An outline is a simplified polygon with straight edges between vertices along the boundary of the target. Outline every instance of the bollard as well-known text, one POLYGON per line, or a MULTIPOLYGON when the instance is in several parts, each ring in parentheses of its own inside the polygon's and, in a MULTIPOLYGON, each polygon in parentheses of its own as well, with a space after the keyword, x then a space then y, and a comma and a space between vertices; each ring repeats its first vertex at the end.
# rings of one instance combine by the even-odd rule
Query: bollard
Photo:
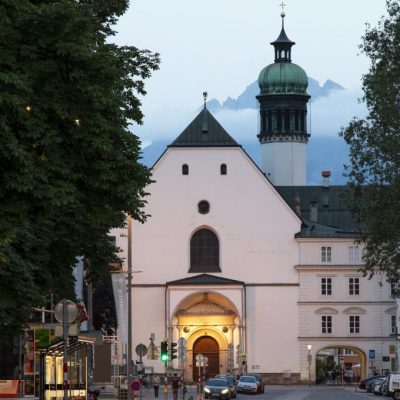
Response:
POLYGON ((164 394, 164 400, 167 400, 168 398, 168 387, 169 386, 165 385, 163 390, 164 394))

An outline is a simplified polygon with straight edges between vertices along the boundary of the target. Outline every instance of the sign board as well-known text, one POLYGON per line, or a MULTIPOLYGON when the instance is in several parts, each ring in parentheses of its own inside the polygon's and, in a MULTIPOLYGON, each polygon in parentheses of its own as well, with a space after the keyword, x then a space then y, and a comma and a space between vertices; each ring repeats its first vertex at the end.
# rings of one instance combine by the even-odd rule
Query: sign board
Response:
POLYGON ((140 356, 141 357, 146 355, 148 350, 146 346, 144 344, 140 343, 140 344, 136 346, 135 350, 136 354, 140 356))
POLYGON ((391 358, 388 356, 383 356, 382 359, 383 362, 390 362, 391 358))
POLYGON ((78 314, 78 309, 75 303, 69 300, 62 300, 58 302, 54 308, 54 315, 57 321, 62 324, 64 319, 64 302, 66 306, 67 322, 69 324, 70 324, 75 321, 76 318, 78 314))
POLYGON ((141 385, 139 380, 136 379, 132 381, 130 385, 130 390, 131 388, 132 392, 139 392, 140 390, 141 385))
POLYGON ((0 398, 16 398, 21 397, 18 392, 24 393, 23 386, 22 387, 23 383, 21 380, 20 385, 18 380, 0 380, 0 398))
POLYGON ((370 349, 369 352, 369 360, 374 361, 375 359, 375 351, 374 349, 370 349))

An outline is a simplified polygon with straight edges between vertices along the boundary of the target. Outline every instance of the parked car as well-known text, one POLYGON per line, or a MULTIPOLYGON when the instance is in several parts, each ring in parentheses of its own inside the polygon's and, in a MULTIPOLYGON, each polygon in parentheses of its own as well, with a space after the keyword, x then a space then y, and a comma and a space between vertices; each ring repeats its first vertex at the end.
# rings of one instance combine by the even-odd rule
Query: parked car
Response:
POLYGON ((231 392, 229 383, 227 379, 221 379, 213 378, 206 381, 206 383, 204 389, 205 398, 231 399, 231 392))
POLYGON ((248 373, 245 375, 250 376, 254 376, 258 382, 259 384, 259 393, 264 393, 265 389, 262 377, 262 375, 257 373, 248 373))
POLYGON ((241 376, 237 384, 237 392, 240 393, 258 393, 259 391, 259 383, 255 377, 253 376, 243 375, 245 376, 241 376))
POLYGON ((380 379, 376 379, 373 384, 371 390, 375 395, 381 395, 381 386, 384 382, 387 379, 385 378, 378 378, 380 379))
POLYGON ((370 379, 366 384, 366 391, 370 393, 372 393, 374 389, 376 383, 385 377, 381 376, 377 376, 373 378, 375 379, 370 379))
POLYGON ((223 374, 221 375, 217 375, 213 378, 221 379, 225 379, 228 381, 230 390, 231 392, 231 396, 232 398, 236 398, 237 396, 236 384, 234 376, 229 374, 223 374))
POLYGON ((366 386, 373 380, 377 378, 384 378, 384 376, 373 376, 371 377, 360 381, 359 386, 360 389, 362 389, 366 390, 367 388, 366 386))

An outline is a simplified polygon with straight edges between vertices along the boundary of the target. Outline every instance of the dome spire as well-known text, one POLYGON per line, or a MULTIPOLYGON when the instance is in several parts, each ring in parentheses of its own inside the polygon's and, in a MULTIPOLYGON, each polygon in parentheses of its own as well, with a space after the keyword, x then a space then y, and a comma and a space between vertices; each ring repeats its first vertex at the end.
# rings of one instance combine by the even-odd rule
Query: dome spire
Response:
POLYGON ((281 14, 282 20, 282 29, 284 29, 284 22, 285 14, 284 7, 287 5, 282 1, 281 1, 280 5, 282 8, 281 14))
POLYGON ((271 42, 275 49, 275 62, 291 62, 291 48, 295 43, 290 40, 287 36, 284 27, 284 21, 286 14, 284 8, 286 5, 282 0, 280 4, 282 8, 281 14, 282 22, 282 26, 280 34, 278 38, 273 42, 271 42))

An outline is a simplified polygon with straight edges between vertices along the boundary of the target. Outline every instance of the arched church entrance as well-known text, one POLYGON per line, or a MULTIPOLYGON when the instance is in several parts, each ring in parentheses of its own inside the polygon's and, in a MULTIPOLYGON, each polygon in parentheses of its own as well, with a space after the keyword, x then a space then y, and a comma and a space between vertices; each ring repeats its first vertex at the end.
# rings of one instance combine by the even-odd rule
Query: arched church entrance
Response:
POLYGON ((220 363, 219 360, 219 346, 217 341, 213 338, 209 336, 202 336, 195 341, 193 348, 193 363, 196 367, 193 371, 194 382, 198 382, 199 378, 199 371, 201 376, 212 377, 219 374, 220 363), (200 354, 207 357, 208 361, 206 366, 202 367, 196 365, 197 361, 196 356, 200 354))
POLYGON ((334 345, 321 348, 316 355, 315 365, 316 369, 316 384, 340 384, 344 383, 350 384, 359 382, 361 379, 365 379, 367 370, 367 358, 364 352, 359 348, 349 345, 334 345))
POLYGON ((174 310, 171 326, 173 327, 171 334, 175 341, 182 337, 185 341, 185 358, 178 365, 182 369, 186 380, 196 382, 205 373, 209 377, 228 372, 237 373, 239 368, 235 356, 235 350, 244 346, 243 341, 244 335, 239 313, 233 302, 225 295, 215 290, 207 290, 203 289, 192 293, 181 300, 174 310), (202 354, 208 358, 208 366, 199 368, 196 358, 197 354, 202 354))

